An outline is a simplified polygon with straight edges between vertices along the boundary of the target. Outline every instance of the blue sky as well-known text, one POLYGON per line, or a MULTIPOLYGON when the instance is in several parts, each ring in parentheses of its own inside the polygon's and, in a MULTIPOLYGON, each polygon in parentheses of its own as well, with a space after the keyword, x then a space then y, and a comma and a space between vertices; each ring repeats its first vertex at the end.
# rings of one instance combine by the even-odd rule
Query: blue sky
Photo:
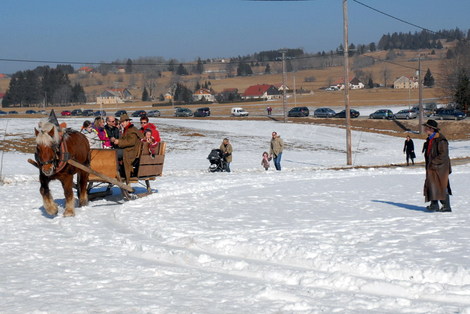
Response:
MULTIPOLYGON (((318 0, 294 2, 225 0, 135 0, 131 1, 117 0, 86 0, 74 1, 52 0, 2 0, 0 15, 0 58, 38 60, 101 62, 110 62, 115 60, 148 56, 161 56, 165 58, 176 58, 184 63, 198 58, 227 57, 250 54, 255 52, 285 48, 302 48, 307 52, 328 51, 337 47, 343 41, 342 0, 318 0)), ((393 1, 371 0, 359 0, 364 3, 382 11, 431 30, 450 29, 457 27, 465 31, 470 28, 469 18, 470 0, 397 0, 393 1)), ((348 0, 350 32, 349 36, 350 43, 363 44, 378 41, 383 34, 395 32, 413 32, 421 30, 375 12, 353 1, 348 0)), ((42 64, 0 61, 0 73, 12 73, 18 70, 31 69, 42 64)))

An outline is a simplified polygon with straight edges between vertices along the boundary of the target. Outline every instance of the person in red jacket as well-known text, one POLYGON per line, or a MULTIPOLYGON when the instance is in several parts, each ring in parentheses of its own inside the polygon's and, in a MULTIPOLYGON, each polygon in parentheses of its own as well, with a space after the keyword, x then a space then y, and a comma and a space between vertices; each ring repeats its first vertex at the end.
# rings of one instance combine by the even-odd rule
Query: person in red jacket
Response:
POLYGON ((161 140, 159 132, 154 124, 150 123, 149 124, 149 120, 147 116, 141 116, 140 121, 141 126, 140 131, 141 131, 143 135, 147 129, 150 129, 152 132, 152 136, 157 144, 161 142, 161 140))

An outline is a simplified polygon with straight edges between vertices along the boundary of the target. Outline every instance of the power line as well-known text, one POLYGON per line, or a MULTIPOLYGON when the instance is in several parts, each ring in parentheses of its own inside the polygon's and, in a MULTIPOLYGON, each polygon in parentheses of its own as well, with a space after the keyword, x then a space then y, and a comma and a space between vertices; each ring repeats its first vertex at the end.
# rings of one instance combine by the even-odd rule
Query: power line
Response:
POLYGON ((394 19, 406 24, 413 26, 432 33, 436 34, 436 32, 413 23, 407 21, 377 9, 372 7, 357 0, 351 0, 361 5, 379 13, 394 19))

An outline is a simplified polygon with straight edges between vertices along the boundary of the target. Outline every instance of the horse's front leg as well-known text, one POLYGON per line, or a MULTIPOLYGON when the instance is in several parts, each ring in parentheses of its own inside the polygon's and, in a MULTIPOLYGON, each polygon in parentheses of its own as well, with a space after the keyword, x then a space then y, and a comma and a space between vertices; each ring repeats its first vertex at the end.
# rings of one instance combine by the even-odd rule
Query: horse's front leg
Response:
POLYGON ((74 207, 73 182, 73 175, 67 175, 63 177, 62 176, 61 181, 64 191, 65 201, 66 199, 65 210, 63 216, 68 217, 75 216, 74 207))
POLYGON ((86 206, 88 203, 88 190, 87 192, 88 180, 89 175, 87 172, 83 171, 78 171, 77 176, 77 183, 79 191, 79 206, 86 206))
POLYGON ((53 216, 57 215, 58 211, 58 207, 53 198, 50 192, 49 185, 50 179, 41 172, 40 175, 40 193, 43 199, 43 205, 46 211, 49 215, 53 216))

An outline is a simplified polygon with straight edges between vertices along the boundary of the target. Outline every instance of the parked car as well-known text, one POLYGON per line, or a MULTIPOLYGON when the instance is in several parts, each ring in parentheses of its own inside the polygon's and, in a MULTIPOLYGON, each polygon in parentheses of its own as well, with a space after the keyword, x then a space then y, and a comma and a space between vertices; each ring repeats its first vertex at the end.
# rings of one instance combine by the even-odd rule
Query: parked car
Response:
POLYGON ((186 117, 193 116, 193 112, 190 109, 186 108, 178 108, 177 110, 176 108, 175 115, 177 117, 186 117))
POLYGON ((317 108, 314 112, 314 117, 319 118, 330 118, 335 116, 336 112, 333 110, 329 108, 317 108))
POLYGON ((8 113, 2 110, 0 110, 0 115, 5 115, 8 113))
POLYGON ((466 114, 463 112, 459 110, 455 109, 449 109, 441 108, 436 111, 431 117, 435 119, 439 119, 441 120, 445 119, 450 120, 461 120, 466 118, 466 114))
POLYGON ((198 108, 194 113, 194 117, 205 117, 210 116, 210 108, 206 107, 202 107, 204 108, 198 108))
POLYGON ((25 114, 36 114, 38 113, 34 110, 27 110, 26 109, 25 114))
POLYGON ((138 111, 134 111, 131 115, 133 117, 137 117, 146 116, 147 114, 148 113, 144 110, 136 110, 138 111))
POLYGON ((234 116, 247 116, 250 114, 246 110, 240 107, 233 107, 235 108, 231 108, 231 115, 234 116))
MULTIPOLYGON (((350 109, 350 117, 352 118, 356 118, 360 116, 360 112, 354 109, 350 109)), ((335 118, 346 118, 346 110, 343 110, 335 114, 335 118)))
POLYGON ((47 111, 45 110, 40 110, 36 113, 43 115, 47 115, 47 111))
POLYGON ((61 112, 61 116, 71 116, 71 111, 67 110, 65 110, 61 112))
POLYGON ((328 87, 324 90, 329 91, 337 91, 340 89, 336 86, 331 86, 329 87, 328 87))
POLYGON ((394 119, 394 115, 392 111, 388 109, 380 109, 369 115, 369 119, 394 119))
POLYGON ((14 111, 8 111, 8 114, 18 114, 18 111, 12 110, 14 111))
MULTIPOLYGON (((423 105, 423 115, 427 117, 430 117, 435 111, 434 107, 432 106, 430 106, 426 107, 424 103, 423 105)), ((412 107, 412 110, 416 111, 418 116, 420 111, 419 109, 419 105, 416 105, 412 107)))
POLYGON ((94 116, 98 116, 105 117, 106 115, 106 111, 104 110, 98 110, 94 112, 94 116))
POLYGON ((305 117, 309 115, 309 111, 308 107, 292 107, 288 112, 288 117, 305 117))
POLYGON ((150 110, 147 114, 148 117, 160 117, 161 114, 159 110, 150 110))
POLYGON ((83 114, 82 110, 80 109, 75 109, 71 111, 71 115, 74 116, 82 116, 83 114))
POLYGON ((118 110, 117 112, 116 110, 115 117, 119 117, 123 114, 127 114, 127 111, 125 110, 118 110))
POLYGON ((395 114, 395 118, 398 119, 413 119, 417 118, 418 114, 418 112, 414 110, 408 109, 403 109, 405 110, 401 110, 395 114))
POLYGON ((91 109, 85 109, 87 110, 83 110, 82 115, 83 116, 92 116, 94 115, 94 111, 91 109))

